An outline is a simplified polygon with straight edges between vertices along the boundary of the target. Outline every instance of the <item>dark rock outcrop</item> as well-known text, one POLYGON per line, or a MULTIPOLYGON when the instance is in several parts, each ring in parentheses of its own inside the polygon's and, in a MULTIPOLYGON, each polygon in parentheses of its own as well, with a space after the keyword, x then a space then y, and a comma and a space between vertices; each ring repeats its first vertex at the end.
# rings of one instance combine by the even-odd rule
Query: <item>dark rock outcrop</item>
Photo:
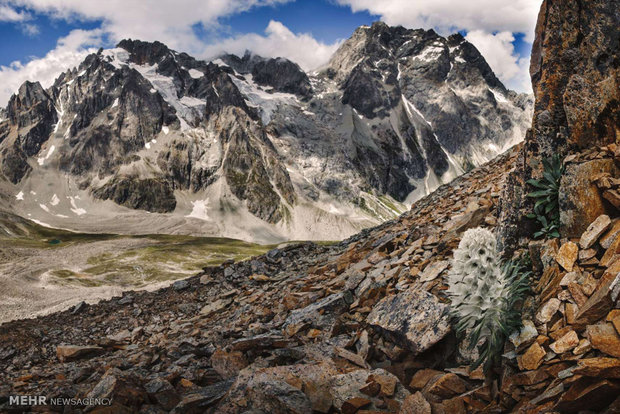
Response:
POLYGON ((251 74, 253 79, 257 84, 271 87, 276 91, 295 94, 308 99, 312 93, 312 88, 307 74, 296 64, 287 59, 281 58, 264 58, 248 52, 241 58, 234 55, 222 55, 221 59, 239 73, 244 74, 251 74))
POLYGON ((113 179, 99 188, 93 190, 93 196, 103 200, 111 200, 120 205, 135 209, 145 210, 151 212, 173 212, 176 206, 176 201, 172 188, 168 182, 160 178, 147 178, 143 179, 136 177, 124 177, 120 176, 113 179))
POLYGON ((413 290, 385 298, 376 305, 368 316, 367 323, 371 326, 381 331, 384 335, 400 345, 407 348, 416 355, 429 349, 447 335, 451 330, 448 320, 448 307, 437 301, 436 297, 423 291, 413 290))
POLYGON ((549 156, 557 151, 564 154, 572 150, 617 142, 620 122, 620 22, 620 10, 616 1, 601 0, 565 2, 553 0, 545 0, 542 5, 536 28, 536 39, 533 46, 530 71, 536 100, 532 131, 526 146, 529 164, 534 164, 536 157, 549 156))

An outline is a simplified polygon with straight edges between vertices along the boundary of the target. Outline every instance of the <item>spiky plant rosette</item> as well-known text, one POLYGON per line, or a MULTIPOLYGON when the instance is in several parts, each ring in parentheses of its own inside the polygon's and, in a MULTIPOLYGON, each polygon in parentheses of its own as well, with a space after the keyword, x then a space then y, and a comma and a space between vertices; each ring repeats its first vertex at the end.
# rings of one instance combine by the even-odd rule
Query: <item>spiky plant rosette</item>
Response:
POLYGON ((526 217, 537 220, 540 226, 540 230, 534 233, 534 238, 546 237, 553 238, 560 238, 559 230, 560 224, 559 196, 560 182, 565 170, 562 158, 557 154, 552 157, 543 160, 543 177, 540 179, 531 179, 526 182, 534 187, 538 190, 527 194, 528 197, 536 200, 533 213, 528 214, 526 217))
POLYGON ((490 230, 477 228, 466 231, 454 254, 451 269, 449 273, 447 294, 451 300, 451 314, 457 335, 466 336, 471 350, 479 344, 479 359, 473 364, 474 369, 485 361, 485 368, 492 366, 501 353, 505 340, 512 332, 520 327, 521 321, 519 312, 515 310, 516 303, 522 299, 529 287, 528 280, 529 274, 518 261, 510 261, 502 265, 499 256, 495 239, 490 230))

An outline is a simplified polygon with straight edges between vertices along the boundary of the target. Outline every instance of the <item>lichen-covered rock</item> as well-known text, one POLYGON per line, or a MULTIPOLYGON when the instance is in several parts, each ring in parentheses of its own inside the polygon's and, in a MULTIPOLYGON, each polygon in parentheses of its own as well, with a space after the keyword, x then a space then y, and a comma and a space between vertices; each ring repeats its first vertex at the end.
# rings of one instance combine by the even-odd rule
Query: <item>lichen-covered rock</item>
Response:
POLYGON ((586 325, 591 324, 605 317, 612 308, 620 296, 620 261, 616 261, 601 278, 595 291, 579 309, 579 312, 576 316, 575 326, 576 325, 582 328, 586 325))
POLYGON ((361 391, 366 384, 373 378, 381 377, 392 380, 394 384, 392 395, 378 395, 369 402, 373 405, 367 409, 378 409, 377 405, 380 401, 389 399, 394 400, 400 405, 403 401, 410 393, 398 380, 394 375, 382 369, 376 369, 371 371, 361 370, 357 370, 334 377, 331 384, 331 393, 333 400, 333 405, 336 409, 344 411, 344 407, 347 401, 353 398, 370 397, 361 391))
POLYGON ((442 339, 450 332, 450 327, 447 313, 448 307, 438 301, 435 296, 421 290, 412 290, 386 297, 376 305, 368 316, 367 323, 380 331, 384 335, 414 353, 418 354, 425 351, 442 339))
POLYGON ((614 327, 611 323, 598 323, 600 324, 586 326, 586 335, 593 348, 597 349, 609 356, 620 358, 620 336, 614 327))
POLYGON ((611 223, 609 216, 605 215, 600 215, 597 219, 593 221, 582 235, 579 243, 582 249, 586 249, 592 246, 599 238, 609 227, 611 223))
POLYGON ((599 159, 575 164, 569 163, 561 180, 559 194, 560 216, 560 229, 562 237, 579 237, 595 219, 606 213, 604 201, 597 187, 591 180, 599 173, 615 173, 616 168, 612 159, 599 159))
POLYGON ((556 260, 563 268, 569 272, 571 272, 573 268, 574 264, 578 257, 578 246, 574 243, 569 241, 561 246, 556 256, 556 260))
POLYGON ((589 1, 586 8, 578 2, 567 2, 559 0, 546 0, 542 4, 536 29, 536 39, 533 46, 530 69, 536 100, 532 139, 538 146, 540 151, 548 156, 555 150, 565 152, 571 147, 589 147, 617 142, 620 89, 618 82, 620 75, 620 67, 617 63, 620 55, 620 46, 617 42, 620 24, 620 15, 616 1, 602 0, 589 1))
POLYGON ((284 334, 293 335, 302 329, 313 328, 325 329, 334 323, 336 317, 347 309, 349 304, 352 300, 351 293, 335 293, 305 307, 300 309, 293 310, 285 321, 283 328, 284 334))

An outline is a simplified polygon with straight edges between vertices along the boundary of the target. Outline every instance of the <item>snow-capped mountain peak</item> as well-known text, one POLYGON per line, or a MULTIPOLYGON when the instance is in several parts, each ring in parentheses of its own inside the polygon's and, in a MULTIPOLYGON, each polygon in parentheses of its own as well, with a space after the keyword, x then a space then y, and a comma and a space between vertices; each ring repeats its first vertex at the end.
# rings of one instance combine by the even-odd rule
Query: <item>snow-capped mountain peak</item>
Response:
POLYGON ((529 124, 531 101, 504 88, 475 48, 458 34, 445 39, 432 31, 412 30, 377 23, 357 29, 323 69, 309 75, 293 62, 247 54, 242 57, 225 55, 210 63, 170 49, 162 43, 123 39, 117 47, 89 55, 78 67, 64 72, 48 90, 37 83, 25 82, 0 118, 0 172, 11 184, 13 206, 23 214, 53 226, 93 231, 150 232, 165 231, 220 235, 261 241, 340 238, 405 211, 408 204, 520 140, 529 124))

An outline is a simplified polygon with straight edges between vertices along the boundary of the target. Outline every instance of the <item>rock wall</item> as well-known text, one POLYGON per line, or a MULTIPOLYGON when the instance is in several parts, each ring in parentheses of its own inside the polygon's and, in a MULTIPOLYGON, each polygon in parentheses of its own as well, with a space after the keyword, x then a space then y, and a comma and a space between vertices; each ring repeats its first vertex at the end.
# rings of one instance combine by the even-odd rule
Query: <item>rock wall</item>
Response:
POLYGON ((523 195, 534 189, 525 183, 530 178, 542 175, 542 160, 556 153, 563 157, 565 169, 559 191, 560 227, 561 238, 529 242, 528 246, 534 269, 533 296, 523 306, 524 329, 510 338, 502 367, 500 393, 502 403, 516 412, 618 412, 620 406, 618 372, 620 354, 619 293, 620 248, 617 192, 620 155, 617 145, 620 120, 618 77, 620 45, 620 2, 615 0, 573 1, 545 0, 542 5, 536 30, 536 39, 532 54, 531 72, 536 101, 532 127, 527 136, 517 169, 507 181, 500 213, 501 241, 508 252, 524 247, 532 233, 531 222, 522 218, 532 210, 532 202, 523 195), (516 368, 509 360, 516 355, 516 368))
POLYGON ((620 126, 620 109, 619 105, 620 89, 620 3, 615 0, 581 0, 573 1, 545 0, 542 5, 536 28, 536 39, 533 46, 530 71, 536 99, 532 130, 528 137, 525 152, 534 163, 537 156, 548 156, 558 151, 563 153, 596 145, 605 145, 617 142, 620 126))
MULTIPOLYGON (((536 28, 536 39, 533 46, 530 71, 535 98, 535 105, 532 127, 527 133, 524 147, 517 171, 509 180, 510 184, 505 190, 503 199, 508 200, 500 213, 501 244, 509 249, 517 244, 519 237, 531 234, 535 224, 523 217, 532 210, 532 202, 522 195, 533 190, 524 183, 530 178, 542 175, 542 160, 557 153, 564 157, 586 149, 614 144, 618 141, 620 129, 620 3, 616 0, 571 1, 545 0, 541 7, 536 28)), ((577 221, 563 221, 563 236, 578 237, 586 228, 590 220, 603 212, 600 207, 585 220, 577 221)), ((605 203, 599 196, 590 194, 583 203, 574 204, 572 200, 564 200, 563 205, 572 209, 588 209, 590 204, 601 206, 605 203)), ((589 176, 578 180, 564 180, 561 194, 571 194, 583 191, 575 187, 581 186, 589 176)), ((564 211, 563 218, 569 218, 570 212, 564 211)))

